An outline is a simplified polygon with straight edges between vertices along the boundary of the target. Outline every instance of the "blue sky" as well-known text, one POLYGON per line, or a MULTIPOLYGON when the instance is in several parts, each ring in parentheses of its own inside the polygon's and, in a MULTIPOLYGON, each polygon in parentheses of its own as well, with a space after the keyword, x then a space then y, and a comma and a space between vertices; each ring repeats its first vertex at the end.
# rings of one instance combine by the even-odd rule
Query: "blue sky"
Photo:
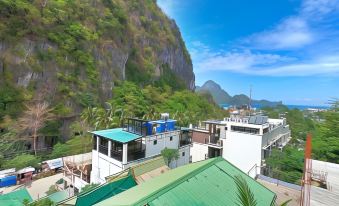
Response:
POLYGON ((253 98, 258 99, 281 100, 286 104, 320 105, 324 104, 333 97, 339 97, 339 0, 226 0, 215 0, 211 1, 203 0, 158 0, 159 5, 169 17, 177 22, 192 58, 196 80, 196 85, 201 85, 206 81, 211 79, 217 82, 228 92, 232 95, 243 93, 248 94, 251 84, 253 88, 253 98))

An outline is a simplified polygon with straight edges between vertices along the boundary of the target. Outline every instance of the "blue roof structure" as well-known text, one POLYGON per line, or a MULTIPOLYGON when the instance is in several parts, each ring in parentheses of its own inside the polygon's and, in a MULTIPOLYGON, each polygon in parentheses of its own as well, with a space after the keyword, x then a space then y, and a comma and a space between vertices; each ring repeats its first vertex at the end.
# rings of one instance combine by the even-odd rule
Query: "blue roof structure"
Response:
POLYGON ((116 129, 111 129, 95 131, 90 132, 90 133, 106 138, 123 143, 126 143, 142 137, 141 135, 136 134, 128 132, 123 130, 123 128, 114 128, 116 129))
POLYGON ((161 120, 149 121, 150 123, 154 123, 163 124, 167 122, 177 122, 177 120, 169 119, 168 120, 164 121, 166 120, 161 120))

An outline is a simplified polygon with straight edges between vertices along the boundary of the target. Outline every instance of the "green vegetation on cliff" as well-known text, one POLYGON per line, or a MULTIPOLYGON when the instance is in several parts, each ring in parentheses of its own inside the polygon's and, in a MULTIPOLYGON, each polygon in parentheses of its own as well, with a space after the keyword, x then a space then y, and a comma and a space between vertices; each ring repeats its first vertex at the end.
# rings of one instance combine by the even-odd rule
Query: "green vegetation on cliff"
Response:
MULTIPOLYGON (((168 18, 157 5, 155 0, 8 0, 0 0, 0 155, 8 160, 20 155, 32 154, 32 134, 35 134, 37 142, 38 160, 85 152, 91 148, 90 138, 85 136, 88 129, 101 128, 103 124, 112 127, 120 126, 124 117, 134 116, 142 118, 158 117, 160 112, 169 112, 179 119, 180 124, 184 125, 197 117, 212 116, 220 113, 218 108, 207 99, 192 92, 195 83, 191 59, 183 41, 179 30, 174 21, 168 18), (31 106, 33 111, 41 103, 46 103, 48 110, 54 118, 49 120, 43 119, 35 120, 42 124, 38 127, 23 127, 19 121, 27 111, 27 106, 31 106), (86 111, 91 111, 97 116, 90 116, 89 122, 80 120, 86 116, 86 111), (43 148, 55 145, 52 154, 43 148), (115 113, 107 114, 108 106, 112 107, 110 111, 115 113), (109 115, 113 115, 114 124, 111 124, 111 119, 109 115)), ((34 117, 26 115, 27 120, 34 117)))

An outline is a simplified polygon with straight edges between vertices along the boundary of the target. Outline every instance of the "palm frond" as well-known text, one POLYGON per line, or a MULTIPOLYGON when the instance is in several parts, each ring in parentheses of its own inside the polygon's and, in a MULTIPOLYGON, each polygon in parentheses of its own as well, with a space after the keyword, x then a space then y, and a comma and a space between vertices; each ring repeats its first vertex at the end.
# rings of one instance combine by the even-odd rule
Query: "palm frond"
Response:
POLYGON ((244 178, 240 176, 236 176, 235 179, 235 181, 238 191, 237 195, 238 199, 237 205, 242 206, 256 206, 257 204, 256 200, 255 200, 253 192, 252 192, 244 178))

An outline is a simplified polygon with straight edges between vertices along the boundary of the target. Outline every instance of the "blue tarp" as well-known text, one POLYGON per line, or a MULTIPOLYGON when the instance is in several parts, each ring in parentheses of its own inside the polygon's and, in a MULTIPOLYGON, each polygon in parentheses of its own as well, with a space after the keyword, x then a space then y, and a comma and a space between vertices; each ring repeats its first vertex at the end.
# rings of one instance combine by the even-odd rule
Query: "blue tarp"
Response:
POLYGON ((14 174, 13 176, 9 176, 1 178, 0 181, 0 187, 5 187, 9 186, 16 185, 17 179, 17 178, 14 174))

